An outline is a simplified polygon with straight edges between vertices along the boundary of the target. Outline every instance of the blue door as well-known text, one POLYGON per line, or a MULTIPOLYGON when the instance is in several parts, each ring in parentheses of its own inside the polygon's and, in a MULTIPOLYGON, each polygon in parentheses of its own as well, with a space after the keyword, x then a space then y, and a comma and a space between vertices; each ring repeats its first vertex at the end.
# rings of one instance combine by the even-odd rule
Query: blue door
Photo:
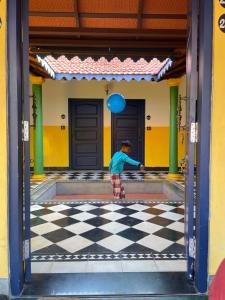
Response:
POLYGON ((186 205, 186 229, 187 261, 188 279, 194 279, 195 263, 195 248, 196 241, 194 232, 195 220, 195 210, 194 212, 196 198, 195 187, 195 158, 196 136, 197 129, 196 116, 196 109, 198 90, 198 27, 198 1, 194 0, 190 0, 188 10, 189 15, 188 22, 187 54, 186 64, 187 80, 187 110, 186 123, 187 137, 186 160, 187 167, 185 177, 186 189, 185 193, 186 205))

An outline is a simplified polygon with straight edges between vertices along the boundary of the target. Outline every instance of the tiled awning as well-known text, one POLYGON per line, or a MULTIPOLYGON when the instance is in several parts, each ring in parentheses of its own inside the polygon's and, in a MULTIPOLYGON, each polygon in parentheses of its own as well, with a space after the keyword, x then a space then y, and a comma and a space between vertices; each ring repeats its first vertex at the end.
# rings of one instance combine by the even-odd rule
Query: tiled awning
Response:
POLYGON ((149 62, 142 58, 135 62, 130 58, 128 58, 123 61, 121 61, 116 57, 109 61, 103 57, 96 61, 90 57, 82 61, 78 56, 71 58, 73 59, 68 59, 64 56, 60 56, 59 58, 55 58, 51 56, 47 56, 43 58, 37 56, 39 62, 51 76, 53 78, 57 80, 63 80, 61 79, 70 80, 75 79, 80 80, 85 79, 90 80, 94 79, 99 80, 114 80, 119 81, 124 80, 129 81, 134 80, 139 81, 143 80, 152 81, 158 81, 166 72, 172 65, 172 60, 168 58, 162 61, 162 62, 155 58, 154 58, 149 62))

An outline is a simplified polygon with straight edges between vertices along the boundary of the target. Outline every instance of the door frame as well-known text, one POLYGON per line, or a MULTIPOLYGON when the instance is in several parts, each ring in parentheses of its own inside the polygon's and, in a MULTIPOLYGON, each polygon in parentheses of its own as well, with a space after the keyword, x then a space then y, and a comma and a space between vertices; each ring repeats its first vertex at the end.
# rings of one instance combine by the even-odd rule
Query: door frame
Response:
MULTIPOLYGON (((7 0, 7 33, 7 37, 8 65, 8 116, 9 136, 8 140, 9 166, 9 182, 8 186, 9 212, 9 255, 10 265, 9 267, 11 294, 17 297, 21 292, 25 283, 23 259, 23 204, 22 185, 22 172, 23 158, 21 154, 21 146, 22 128, 21 124, 22 116, 22 93, 23 85, 21 80, 22 68, 22 64, 21 60, 23 47, 21 37, 21 22, 22 18, 21 5, 26 4, 28 0, 7 0)), ((194 282, 198 292, 206 292, 208 281, 207 267, 208 263, 208 246, 209 230, 208 226, 209 218, 209 180, 210 142, 211 96, 212 74, 212 52, 213 0, 200 0, 200 30, 199 34, 200 40, 199 50, 200 55, 199 68, 199 98, 198 107, 199 129, 199 141, 197 145, 197 207, 196 224, 196 277, 194 282)))
MULTIPOLYGON (((101 144, 101 156, 100 167, 99 169, 103 170, 104 153, 103 140, 104 122, 103 123, 104 115, 103 117, 104 110, 103 112, 104 106, 104 101, 103 99, 95 98, 69 98, 68 101, 68 106, 69 126, 69 165, 71 169, 73 169, 72 164, 72 108, 71 110, 72 105, 74 102, 79 103, 83 103, 86 101, 94 101, 99 103, 100 105, 100 116, 101 130, 100 134, 101 144)), ((79 169, 74 169, 77 170, 79 169)))
MULTIPOLYGON (((142 163, 145 164, 145 109, 146 99, 126 99, 126 101, 132 101, 136 102, 140 101, 141 104, 142 102, 141 109, 141 113, 144 116, 142 121, 141 121, 143 128, 143 132, 141 134, 143 138, 142 151, 142 155, 143 159, 142 163)), ((113 155, 115 151, 114 148, 115 148, 114 131, 115 133, 114 119, 114 115, 115 114, 111 113, 111 155, 113 155)))

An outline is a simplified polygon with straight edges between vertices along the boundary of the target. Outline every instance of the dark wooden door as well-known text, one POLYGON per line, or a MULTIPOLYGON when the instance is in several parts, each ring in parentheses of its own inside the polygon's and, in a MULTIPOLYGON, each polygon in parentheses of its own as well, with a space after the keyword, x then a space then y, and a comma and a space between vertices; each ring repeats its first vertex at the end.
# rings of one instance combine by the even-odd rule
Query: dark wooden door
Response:
MULTIPOLYGON (((144 163, 144 139, 145 117, 145 100, 126 100, 127 104, 125 110, 121 113, 116 114, 112 114, 112 148, 113 154, 120 149, 121 143, 124 140, 129 140, 132 144, 132 150, 131 157, 144 163)), ((138 169, 135 167, 130 165, 126 165, 124 169, 138 169)))
POLYGON ((78 100, 70 99, 69 102, 70 126, 70 164, 71 168, 75 169, 84 170, 91 170, 102 169, 103 165, 103 105, 102 100, 78 100))

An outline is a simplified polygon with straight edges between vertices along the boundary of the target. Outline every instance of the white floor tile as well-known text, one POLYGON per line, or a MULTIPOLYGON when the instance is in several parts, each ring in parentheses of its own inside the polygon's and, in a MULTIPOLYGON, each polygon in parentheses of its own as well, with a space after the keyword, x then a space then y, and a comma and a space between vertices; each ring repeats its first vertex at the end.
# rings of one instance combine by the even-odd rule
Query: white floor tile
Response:
POLYGON ((36 216, 32 214, 30 214, 30 219, 33 219, 37 217, 38 216, 36 216))
POLYGON ((90 219, 96 217, 96 215, 86 212, 84 212, 76 214, 70 217, 80 221, 85 221, 90 219))
POLYGON ((88 261, 84 261, 80 262, 54 262, 51 268, 51 273, 82 273, 87 272, 87 269, 88 261))
POLYGON ((156 236, 153 234, 148 236, 147 236, 137 242, 137 243, 149 248, 158 252, 160 252, 167 248, 168 247, 174 243, 170 241, 160 237, 156 236))
POLYGON ((83 222, 78 222, 80 223, 77 223, 63 228, 65 229, 76 234, 81 234, 88 231, 94 229, 92 228, 96 228, 95 227, 87 223, 83 222))
POLYGON ((121 261, 89 261, 87 267, 87 272, 92 272, 96 273, 103 272, 122 272, 123 270, 121 261))
POLYGON ((149 260, 122 260, 120 261, 93 261, 71 262, 32 262, 32 273, 89 273, 112 272, 186 272, 186 260, 155 260, 157 261, 149 260))
POLYGON ((181 245, 185 245, 185 241, 184 237, 182 238, 175 243, 177 243, 181 245))
POLYGON ((118 220, 124 217, 124 215, 116 212, 111 212, 101 215, 101 217, 109 220, 114 221, 118 220))
POLYGON ((53 243, 41 236, 37 236, 31 239, 31 251, 33 252, 49 246, 53 244, 53 243))
POLYGON ((116 204, 107 204, 103 206, 102 207, 102 208, 107 210, 114 211, 118 210, 124 207, 116 204))
POLYGON ((66 217, 66 216, 57 212, 53 212, 55 213, 51 213, 46 215, 41 216, 40 218, 46 221, 50 222, 61 219, 66 217))
POLYGON ((133 204, 129 206, 127 206, 131 209, 138 210, 138 211, 142 211, 149 208, 150 207, 145 205, 139 204, 133 204))
POLYGON ((39 205, 31 205, 31 209, 30 210, 31 212, 36 211, 42 209, 43 209, 43 207, 39 205))
POLYGON ((123 272, 156 272, 158 271, 157 266, 155 262, 156 261, 150 260, 129 260, 125 261, 121 261, 122 265, 123 272))
POLYGON ((32 262, 31 265, 31 270, 32 274, 43 273, 52 273, 52 265, 55 263, 53 262, 32 262))
POLYGON ((184 233, 184 223, 180 222, 175 222, 171 224, 166 227, 173 230, 183 233, 184 233))
POLYGON ((73 237, 72 237, 57 243, 57 245, 70 252, 71 253, 73 253, 89 246, 92 244, 93 244, 93 242, 87 239, 80 236, 75 236, 73 237))
POLYGON ((72 207, 63 204, 59 204, 61 205, 52 206, 47 209, 49 209, 55 212, 58 212, 69 209, 72 207))
POLYGON ((164 227, 148 222, 143 222, 138 224, 132 227, 139 230, 140 230, 147 233, 151 234, 161 229, 162 228, 164 227))
POLYGON ((186 260, 156 260, 155 263, 156 261, 157 268, 159 272, 185 272, 187 269, 186 260))
POLYGON ((117 252, 127 247, 132 244, 133 244, 133 242, 127 239, 116 235, 112 235, 112 236, 106 238, 96 243, 102 246, 115 252, 117 252))
POLYGON ((82 204, 84 205, 77 206, 76 209, 83 211, 88 211, 94 209, 96 209, 96 206, 89 204, 82 204))
POLYGON ((124 225, 117 222, 112 222, 105 224, 99 227, 101 229, 109 232, 115 234, 124 230, 130 227, 125 225, 124 225))
POLYGON ((140 212, 135 213, 130 215, 130 217, 131 217, 144 221, 150 220, 152 218, 156 216, 154 215, 140 211, 140 212))
POLYGON ((58 229, 60 229, 60 227, 52 223, 46 223, 32 227, 32 231, 37 234, 40 235, 41 235, 54 231, 58 229))
POLYGON ((168 204, 161 204, 163 203, 159 204, 153 207, 155 208, 167 211, 173 210, 174 208, 174 206, 166 205, 168 204))
POLYGON ((168 219, 175 221, 178 221, 182 219, 183 217, 183 215, 171 212, 164 212, 166 213, 162 213, 160 216, 160 217, 168 219))

